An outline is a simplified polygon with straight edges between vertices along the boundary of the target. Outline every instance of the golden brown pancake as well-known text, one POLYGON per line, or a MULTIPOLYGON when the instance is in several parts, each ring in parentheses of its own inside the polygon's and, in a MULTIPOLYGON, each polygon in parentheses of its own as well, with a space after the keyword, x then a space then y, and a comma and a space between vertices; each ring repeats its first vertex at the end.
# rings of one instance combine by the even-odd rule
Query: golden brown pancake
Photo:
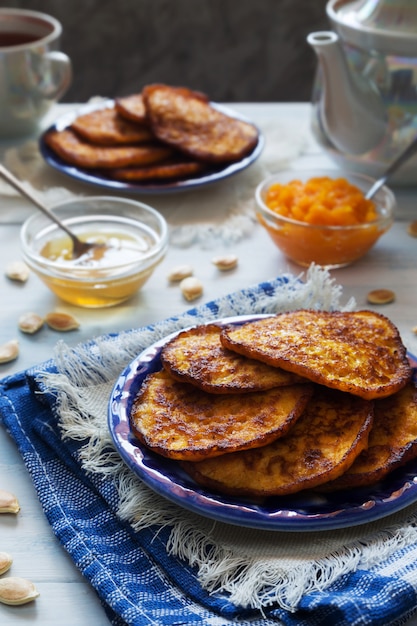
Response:
POLYGON ((180 333, 164 346, 161 353, 161 359, 163 366, 175 379, 192 384, 210 393, 245 393, 270 389, 274 387, 288 385, 307 381, 303 378, 279 368, 273 367, 256 360, 245 357, 224 348, 220 342, 221 327, 215 324, 208 324, 195 327, 180 333))
POLYGON ((369 311, 347 312, 330 312, 307 310, 299 310, 251 322, 238 327, 224 328, 220 337, 223 346, 236 352, 297 374, 317 383, 357 395, 366 399, 382 398, 391 395, 406 385, 411 375, 411 368, 398 330, 386 316, 369 311))
POLYGON ((142 94, 133 94, 128 96, 117 98, 115 101, 115 107, 119 114, 126 119, 144 124, 147 122, 145 106, 144 105, 142 94))
POLYGON ((178 159, 163 162, 163 163, 151 166, 122 168, 116 168, 108 172, 113 179, 130 182, 155 180, 176 179, 180 180, 189 177, 193 176, 204 171, 208 167, 203 162, 193 161, 195 162, 178 159))
POLYGON ((71 128, 82 138, 91 143, 101 145, 119 145, 141 143, 154 141, 154 135, 147 126, 129 121, 120 116, 115 108, 104 108, 80 116, 71 124, 71 128))
POLYGON ((44 141, 54 153, 69 164, 85 168, 114 168, 132 165, 147 165, 159 162, 164 160, 172 155, 172 151, 169 147, 158 145, 116 146, 97 146, 80 139, 76 133, 70 129, 60 131, 56 130, 49 131, 44 137, 44 141))
POLYGON ((302 413, 312 393, 312 385, 294 385, 245 395, 243 403, 241 394, 225 395, 209 394, 189 384, 176 381, 163 369, 162 371, 148 375, 133 403, 130 419, 132 431, 141 442, 154 451, 166 457, 182 460, 200 460, 251 447, 262 446, 279 437, 283 436, 302 413))
POLYGON ((373 403, 351 395, 317 385, 314 395, 301 416, 292 426, 286 435, 265 446, 232 453, 198 462, 189 463, 184 461, 181 465, 199 484, 222 493, 238 496, 264 497, 291 494, 326 483, 343 474, 367 445, 369 431, 372 425, 373 403))
POLYGON ((246 122, 228 116, 214 108, 203 94, 181 87, 175 87, 159 84, 145 86, 142 93, 148 119, 154 134, 162 141, 199 160, 217 163, 238 161, 255 147, 258 141, 258 132, 255 126, 246 122))
POLYGON ((406 387, 389 397, 374 402, 374 422, 369 437, 368 447, 359 456, 347 472, 325 487, 330 490, 343 489, 371 485, 377 482, 396 468, 417 457, 417 389, 411 381, 406 387))

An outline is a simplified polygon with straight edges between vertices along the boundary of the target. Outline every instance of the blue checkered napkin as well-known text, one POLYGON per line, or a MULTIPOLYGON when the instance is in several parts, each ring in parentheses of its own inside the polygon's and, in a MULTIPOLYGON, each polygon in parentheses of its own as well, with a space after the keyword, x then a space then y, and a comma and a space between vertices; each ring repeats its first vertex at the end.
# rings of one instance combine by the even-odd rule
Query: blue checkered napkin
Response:
MULTIPOLYGON (((356 624, 374 626, 398 624, 417 607, 417 546, 402 548, 373 568, 341 577, 325 590, 308 593, 301 600, 295 612, 289 612, 277 606, 265 607, 263 613, 233 605, 224 593, 210 594, 202 588, 192 567, 167 553, 166 545, 169 529, 146 529, 135 532, 117 517, 117 493, 112 480, 102 475, 86 474, 78 460, 79 451, 84 442, 60 439, 54 395, 37 394, 37 375, 43 371, 55 371, 55 363, 51 361, 32 370, 9 377, 0 382, 0 417, 14 439, 31 475, 46 516, 57 536, 79 569, 96 591, 112 624, 119 626, 174 626, 183 625, 226 626, 231 623, 246 626, 272 626, 281 623, 291 626, 351 626, 356 624)), ((277 285, 267 283, 253 290, 253 299, 272 296, 277 285)), ((207 305, 215 315, 219 308, 214 302, 207 305)), ((285 540, 285 534, 277 533, 277 541, 285 540)))
POLYGON ((80 570, 96 590, 108 614, 111 623, 117 625, 179 625, 239 624, 254 626, 276 624, 275 621, 251 619, 253 611, 242 611, 228 602, 227 598, 215 595, 211 596, 201 589, 191 568, 168 555, 165 549, 166 531, 158 529, 157 535, 149 529, 136 534, 113 513, 116 506, 116 494, 111 480, 97 479, 96 483, 84 474, 76 461, 78 445, 61 440, 54 415, 44 396, 39 403, 39 396, 33 393, 33 371, 10 377, 1 382, 0 411, 3 422, 16 442, 35 485, 42 507, 55 533, 80 570))
MULTIPOLYGON (((394 567, 389 576, 385 575, 377 568, 371 571, 358 571, 350 575, 342 577, 327 590, 306 595, 302 600, 297 611, 292 615, 279 609, 275 614, 281 617, 286 626, 360 626, 364 625, 381 626, 393 626, 405 624, 405 620, 413 615, 417 607, 416 584, 416 568, 415 564, 403 570, 398 562, 398 568, 394 567), (412 575, 413 583, 407 581, 407 574, 412 575)), ((409 557, 415 560, 417 556, 417 548, 413 547, 408 550, 398 552, 394 559, 406 563, 409 557)))
POLYGON ((77 462, 78 443, 61 441, 49 403, 54 401, 52 397, 42 399, 50 402, 41 404, 33 392, 33 378, 30 372, 13 377, 4 383, 4 395, 0 399, 0 410, 6 425, 15 439, 33 479, 46 515, 56 534, 80 570, 97 591, 113 624, 203 625, 236 623, 242 626, 268 626, 280 620, 290 626, 350 626, 354 624, 384 625, 398 622, 417 606, 417 545, 401 550, 392 558, 369 571, 360 571, 340 579, 325 591, 312 593, 302 598, 298 611, 291 613, 270 607, 264 619, 229 603, 225 597, 207 594, 200 586, 191 568, 176 558, 168 556, 165 547, 168 531, 158 529, 157 535, 150 529, 135 534, 114 515, 117 499, 112 481, 83 474, 77 462))

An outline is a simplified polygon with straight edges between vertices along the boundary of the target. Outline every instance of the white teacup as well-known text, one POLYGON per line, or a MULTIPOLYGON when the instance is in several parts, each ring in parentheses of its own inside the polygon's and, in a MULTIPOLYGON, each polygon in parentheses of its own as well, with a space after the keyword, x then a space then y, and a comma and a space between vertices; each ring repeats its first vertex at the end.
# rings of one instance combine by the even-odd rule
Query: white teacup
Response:
POLYGON ((53 104, 61 98, 68 88, 72 79, 72 68, 70 58, 58 50, 62 27, 59 21, 44 13, 20 9, 0 8, 0 139, 26 136, 34 132, 53 104))

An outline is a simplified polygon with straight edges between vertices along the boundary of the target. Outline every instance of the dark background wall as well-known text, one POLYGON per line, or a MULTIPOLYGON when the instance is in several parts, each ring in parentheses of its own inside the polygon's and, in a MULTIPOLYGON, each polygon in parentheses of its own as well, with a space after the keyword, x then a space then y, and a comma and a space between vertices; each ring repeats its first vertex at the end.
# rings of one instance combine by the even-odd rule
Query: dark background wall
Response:
POLYGON ((63 100, 82 102, 96 95, 110 97, 125 95, 140 91, 143 85, 152 82, 164 82, 174 85, 185 85, 205 92, 215 101, 309 101, 316 64, 314 53, 305 42, 307 33, 330 28, 325 13, 326 0, 8 0, 0 5, 48 12, 63 23, 62 49, 71 57, 74 69, 73 83, 63 100))

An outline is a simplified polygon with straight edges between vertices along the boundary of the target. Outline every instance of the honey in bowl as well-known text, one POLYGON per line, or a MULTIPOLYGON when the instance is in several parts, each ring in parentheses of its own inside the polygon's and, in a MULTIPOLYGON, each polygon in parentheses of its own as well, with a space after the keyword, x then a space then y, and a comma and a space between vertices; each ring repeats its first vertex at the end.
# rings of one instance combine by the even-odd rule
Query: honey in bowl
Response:
POLYGON ((163 217, 146 205, 122 199, 115 199, 110 201, 110 208, 123 214, 110 215, 105 209, 109 202, 103 205, 103 214, 90 216, 88 210, 71 217, 66 223, 81 240, 101 244, 79 258, 72 259, 72 242, 55 224, 47 223, 38 215, 32 216, 23 226, 21 236, 25 260, 47 286, 58 296, 64 300, 78 306, 93 308, 114 306, 128 299, 141 288, 151 275, 157 265, 165 255, 167 247, 167 227, 163 217), (130 204, 145 208, 145 213, 141 212, 137 215, 128 210, 130 204))

